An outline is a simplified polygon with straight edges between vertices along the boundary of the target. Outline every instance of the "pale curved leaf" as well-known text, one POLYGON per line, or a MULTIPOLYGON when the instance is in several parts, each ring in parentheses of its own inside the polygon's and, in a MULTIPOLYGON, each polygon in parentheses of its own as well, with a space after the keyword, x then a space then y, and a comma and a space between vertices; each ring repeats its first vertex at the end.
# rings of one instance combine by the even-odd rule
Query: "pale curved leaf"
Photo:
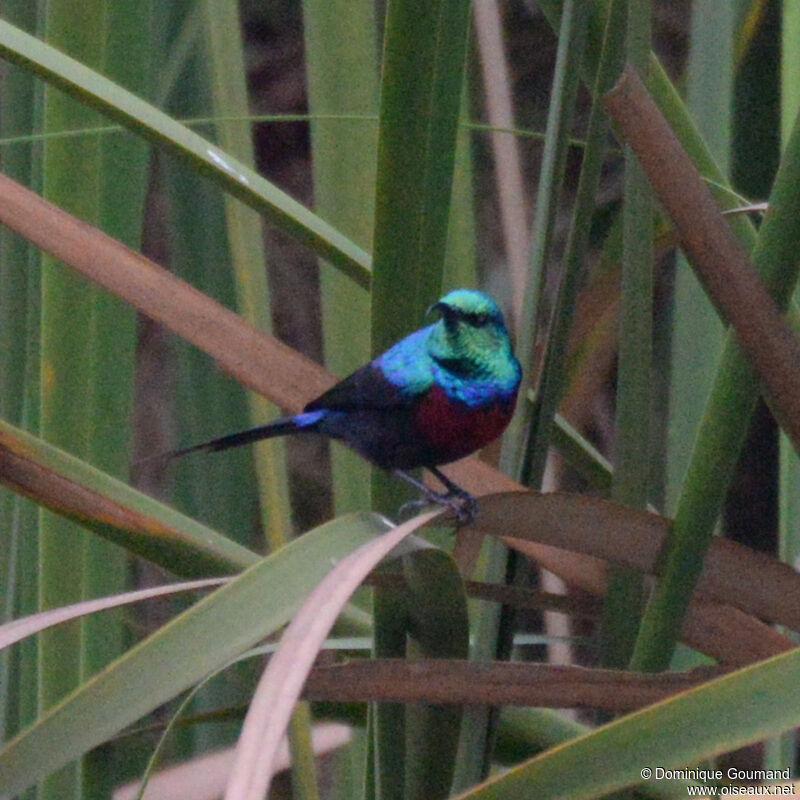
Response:
POLYGON ((265 796, 273 773, 276 753, 306 678, 332 625, 352 594, 376 565, 410 534, 437 516, 438 512, 429 512, 406 522, 383 536, 366 543, 338 563, 309 595, 282 637, 281 645, 264 672, 250 706, 237 747, 236 761, 225 794, 226 800, 259 800, 265 796))
POLYGON ((305 597, 322 580, 336 562, 389 528, 389 523, 379 515, 363 513, 343 517, 316 528, 256 564, 158 630, 80 686, 0 749, 0 794, 14 795, 89 750, 190 686, 287 622, 305 597))

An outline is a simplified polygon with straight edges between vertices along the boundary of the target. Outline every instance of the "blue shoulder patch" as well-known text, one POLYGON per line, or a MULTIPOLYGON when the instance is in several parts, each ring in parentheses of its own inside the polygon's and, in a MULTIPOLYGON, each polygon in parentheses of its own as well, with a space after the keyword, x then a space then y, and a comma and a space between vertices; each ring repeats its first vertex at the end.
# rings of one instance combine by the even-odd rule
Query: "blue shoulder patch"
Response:
POLYGON ((394 345, 376 359, 373 364, 379 368, 387 379, 406 396, 412 396, 424 393, 434 382, 433 363, 426 346, 427 339, 433 326, 431 325, 414 332, 394 345))

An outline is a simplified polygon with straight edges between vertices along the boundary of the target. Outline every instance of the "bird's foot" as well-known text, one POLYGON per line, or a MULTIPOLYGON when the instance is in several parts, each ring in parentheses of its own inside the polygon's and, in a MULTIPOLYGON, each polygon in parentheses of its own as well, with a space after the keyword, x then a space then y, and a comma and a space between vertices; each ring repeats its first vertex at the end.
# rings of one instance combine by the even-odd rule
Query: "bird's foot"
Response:
POLYGON ((433 473, 438 476, 447 489, 447 492, 437 492, 414 478, 406 472, 399 470, 394 470, 395 474, 407 481, 423 494, 423 499, 414 500, 406 503, 399 509, 398 515, 401 519, 407 513, 417 513, 427 505, 438 505, 449 509, 454 513, 459 527, 470 523, 474 518, 478 509, 478 504, 475 497, 459 487, 447 478, 442 479, 438 470, 432 469, 433 473))
POLYGON ((404 522, 421 513, 423 509, 432 503, 427 499, 418 499, 414 500, 408 501, 397 510, 397 517, 400 522, 404 522))
POLYGON ((471 494, 456 484, 437 468, 433 467, 431 471, 446 488, 446 492, 440 495, 446 502, 445 504, 453 508, 455 512, 460 525, 469 524, 474 518, 478 509, 478 503, 476 498, 471 494))
POLYGON ((459 489, 455 492, 449 492, 444 496, 445 504, 454 510, 458 521, 459 525, 465 525, 471 523, 474 519, 478 510, 478 504, 477 500, 474 496, 462 489, 459 489))
POLYGON ((448 509, 454 513, 458 527, 469 524, 474 518, 478 509, 477 499, 465 491, 440 493, 425 487, 424 498, 409 501, 403 504, 398 511, 398 518, 402 520, 408 519, 422 511, 426 506, 437 505, 448 509))

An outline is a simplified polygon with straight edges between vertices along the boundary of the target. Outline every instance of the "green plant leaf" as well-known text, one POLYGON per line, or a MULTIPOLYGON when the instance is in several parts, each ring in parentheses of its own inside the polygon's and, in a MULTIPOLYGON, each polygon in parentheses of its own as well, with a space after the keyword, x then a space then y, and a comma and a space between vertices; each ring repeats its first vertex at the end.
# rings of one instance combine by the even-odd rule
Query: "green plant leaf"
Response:
POLYGON ((368 254, 295 200, 227 153, 149 104, 96 72, 0 19, 0 56, 35 74, 150 141, 187 161, 194 167, 346 273, 363 287, 370 283, 370 260, 368 254))
POLYGON ((632 714, 544 753, 503 775, 459 796, 460 800, 492 800, 511 797, 534 800, 582 800, 641 783, 643 769, 671 769, 684 766, 777 734, 800 724, 800 708, 796 702, 797 684, 800 679, 800 650, 794 650, 723 677, 632 714))
MULTIPOLYGON (((403 558, 403 572, 409 592, 407 602, 409 629, 412 639, 408 654, 412 657, 447 658, 466 658, 469 650, 469 626, 464 585, 455 563, 447 553, 436 548, 428 547, 403 558)), ((406 708, 406 771, 405 800, 448 797, 455 768, 461 726, 462 708, 414 704, 406 708)))
POLYGON ((175 573, 191 577, 235 571, 252 565, 258 558, 255 553, 82 461, 13 426, 0 420, 0 481, 68 519, 72 520, 175 573))
POLYGON ((293 708, 322 645, 336 618, 351 596, 366 577, 384 558, 390 558, 415 543, 405 541, 409 535, 432 519, 438 512, 429 512, 412 519, 366 542, 338 562, 309 594, 282 636, 280 645, 264 672, 254 695, 238 741, 236 759, 226 793, 229 800, 259 800, 267 794, 273 771, 263 766, 273 764, 293 708))
POLYGON ((331 563, 388 528, 388 523, 377 515, 361 514, 343 517, 323 525, 262 560, 217 591, 187 610, 82 685, 0 749, 0 792, 13 795, 100 743, 204 677, 208 673, 286 623, 304 598, 330 569, 331 563))

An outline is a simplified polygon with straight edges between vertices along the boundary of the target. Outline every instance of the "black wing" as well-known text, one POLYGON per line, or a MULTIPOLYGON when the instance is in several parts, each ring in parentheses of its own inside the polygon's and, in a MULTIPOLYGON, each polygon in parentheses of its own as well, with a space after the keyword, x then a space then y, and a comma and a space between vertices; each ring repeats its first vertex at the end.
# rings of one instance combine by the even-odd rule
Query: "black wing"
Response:
POLYGON ((414 397, 402 393, 399 388, 386 378, 380 368, 371 363, 360 368, 307 405, 303 411, 311 411, 325 409, 346 411, 346 410, 384 409, 409 405, 414 397))

